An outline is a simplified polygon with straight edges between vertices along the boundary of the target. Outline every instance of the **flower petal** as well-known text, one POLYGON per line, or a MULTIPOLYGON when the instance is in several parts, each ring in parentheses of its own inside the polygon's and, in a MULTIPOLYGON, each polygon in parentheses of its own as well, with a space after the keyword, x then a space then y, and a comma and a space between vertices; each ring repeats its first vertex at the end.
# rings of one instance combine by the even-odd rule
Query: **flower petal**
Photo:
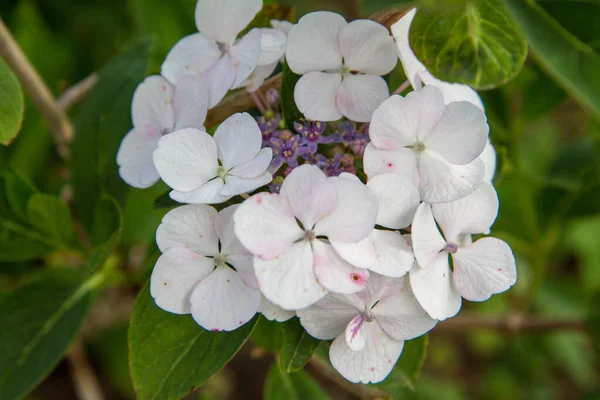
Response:
POLYGON ((261 147, 262 137, 260 130, 255 120, 247 113, 236 113, 226 119, 217 129, 214 135, 214 139, 217 144, 219 159, 224 167, 228 169, 245 163, 256 157, 261 147))
POLYGON ((174 190, 170 192, 169 196, 174 200, 181 203, 200 204, 216 204, 224 202, 230 199, 232 196, 225 196, 221 194, 224 184, 223 180, 219 178, 215 178, 203 184, 195 190, 184 192, 174 190))
POLYGON ((280 58, 284 55, 286 47, 286 34, 279 29, 269 28, 260 28, 261 36, 261 43, 260 56, 258 64, 262 66, 278 62, 280 58))
POLYGON ((343 116, 336 103, 337 95, 342 83, 342 76, 338 73, 332 73, 316 71, 312 71, 302 76, 298 81, 294 89, 294 99, 298 108, 307 118, 318 121, 334 121, 339 119, 343 116))
POLYGON ((137 87, 133 97, 132 106, 132 117, 134 126, 136 129, 148 132, 152 131, 159 136, 164 132, 172 132, 174 124, 174 116, 172 103, 173 95, 173 87, 163 77, 154 75, 147 78, 137 87))
POLYGON ((215 64, 208 69, 202 74, 202 78, 206 81, 209 91, 209 109, 215 107, 225 96, 234 83, 236 78, 236 70, 234 62, 230 55, 225 55, 218 60, 215 64))
POLYGON ((369 277, 369 274, 367 270, 354 267, 341 258, 331 245, 315 239, 312 243, 314 266, 314 272, 319 283, 328 290, 336 293, 351 294, 361 291, 369 277))
POLYGON ((183 248, 171 248, 159 257, 151 275, 150 282, 150 292, 156 303, 159 307, 169 312, 177 314, 187 314, 191 312, 190 303, 190 297, 195 286, 213 271, 214 265, 213 260, 202 256, 189 249, 183 248))
POLYGON ((419 181, 417 167, 417 160, 416 153, 411 149, 400 147, 394 150, 383 150, 376 148, 371 141, 367 146, 365 150, 363 162, 365 172, 370 179, 377 175, 382 174, 393 173, 398 174, 412 181, 416 186, 419 181))
POLYGON ((360 122, 369 122, 374 112, 389 96, 389 90, 386 82, 381 76, 375 75, 348 75, 343 78, 342 83, 337 94, 336 100, 337 108, 344 116, 353 121, 360 122))
POLYGON ((250 253, 245 249, 236 236, 234 230, 234 223, 233 216, 240 205, 236 204, 225 208, 218 212, 218 213, 214 218, 214 229, 219 240, 220 244, 220 253, 221 253, 227 256, 234 255, 250 255, 250 253))
POLYGON ((149 136, 133 128, 124 138, 119 148, 117 155, 117 162, 119 166, 119 174, 124 181, 131 186, 138 188, 148 188, 158 181, 159 175, 154 166, 152 159, 152 153, 157 148, 159 137, 149 136))
POLYGON ((242 164, 236 166, 229 171, 229 175, 236 176, 242 178, 253 178, 258 176, 262 174, 266 171, 272 160, 272 148, 264 148, 259 151, 257 155, 248 161, 242 164))
POLYGON ((454 272, 453 277, 456 288, 465 299, 473 301, 483 301, 488 299, 491 295, 503 292, 516 282, 516 269, 514 257, 510 248, 504 241, 489 236, 478 240, 460 249, 452 256, 454 263, 454 272))
POLYGON ((295 316, 295 312, 291 311, 285 310, 269 301, 263 296, 261 302, 260 306, 259 311, 264 317, 270 321, 283 322, 289 320, 295 316))
POLYGON ((209 276, 200 281, 193 291, 191 297, 191 310, 192 316, 197 323, 205 329, 211 331, 231 331, 238 328, 250 320, 258 311, 262 297, 259 290, 253 289, 245 285, 237 273, 227 266, 218 266, 209 276))
POLYGON ((330 340, 343 333, 346 327, 354 317, 364 311, 364 305, 356 295, 346 295, 330 293, 319 301, 311 306, 307 308, 297 310, 296 314, 300 317, 300 322, 310 335, 316 338, 324 340, 330 340))
POLYGON ((286 60, 291 70, 297 74, 304 74, 311 71, 322 71, 341 68, 342 64, 342 56, 339 49, 338 36, 343 27, 348 24, 341 15, 331 12, 323 11, 308 13, 300 19, 297 24, 293 26, 288 35, 286 53, 286 60))
POLYGON ((261 290, 264 296, 270 301, 287 310, 295 310, 307 307, 315 303, 325 296, 327 290, 320 285, 316 279, 313 267, 313 256, 310 244, 303 240, 293 244, 283 255, 268 261, 256 257, 254 261, 255 272, 261 290))
POLYGON ((445 248, 446 242, 440 233, 436 225, 433 215, 431 205, 427 203, 422 203, 417 210, 412 224, 411 235, 412 246, 416 260, 418 261, 420 267, 424 268, 428 268, 431 263, 435 260, 439 252, 445 248))
POLYGON ((372 269, 378 261, 376 253, 372 243, 369 238, 374 231, 366 238, 356 243, 350 243, 334 241, 330 240, 331 245, 340 256, 343 259, 347 262, 356 267, 366 269, 372 269))
POLYGON ((387 28, 380 24, 374 21, 365 19, 359 19, 351 22, 342 29, 339 35, 340 51, 344 58, 344 63, 347 68, 352 71, 356 71, 367 74, 381 75, 385 75, 394 69, 398 59, 395 50, 395 43, 387 28))
POLYGON ((189 75, 180 79, 175 89, 173 99, 173 109, 175 116, 175 126, 174 130, 179 130, 185 128, 196 128, 204 131, 204 123, 207 113, 209 98, 209 93, 208 88, 201 77, 189 75))
POLYGON ((161 177, 170 187, 178 191, 190 191, 196 189, 209 180, 216 176, 217 164, 217 147, 213 138, 205 132, 194 128, 186 128, 162 137, 158 143, 158 147, 153 154, 153 159, 155 166, 161 177))
POLYGON ((484 179, 485 182, 492 183, 494 176, 496 168, 496 152, 494 147, 489 140, 482 153, 478 158, 483 162, 485 170, 484 179))
POLYGON ((356 351, 360 351, 365 347, 366 343, 366 339, 362 334, 361 329, 365 321, 363 315, 359 314, 353 318, 347 326, 345 330, 345 335, 346 342, 348 346, 351 350, 356 351))
POLYGON ((264 65, 265 66, 258 65, 252 73, 239 87, 245 87, 248 92, 253 92, 259 89, 264 82, 275 70, 279 62, 273 62, 275 63, 264 65))
POLYGON ((369 270, 385 276, 394 277, 403 277, 411 268, 414 261, 414 256, 411 248, 404 237, 399 232, 374 229, 367 239, 371 242, 377 258, 377 262, 368 268, 369 270))
POLYGON ((282 32, 287 36, 294 25, 294 24, 288 21, 284 20, 280 20, 272 19, 271 21, 270 19, 270 24, 273 28, 281 31, 282 32))
POLYGON ((258 282, 257 282, 253 266, 253 256, 249 255, 227 255, 227 263, 233 266, 242 280, 247 286, 255 289, 259 289, 258 282))
POLYGON ((208 70, 218 62, 221 56, 221 52, 216 42, 201 33, 197 33, 185 37, 175 44, 175 45, 169 52, 161 68, 161 75, 165 77, 169 82, 176 84, 183 76, 192 75, 201 76, 208 70))
POLYGON ((232 196, 244 193, 251 192, 267 184, 273 180, 272 176, 269 172, 265 172, 253 178, 243 178, 236 176, 227 176, 225 185, 220 193, 226 196, 232 196))
POLYGON ((262 0, 199 0, 196 6, 195 13, 195 18, 197 29, 216 41, 232 45, 237 35, 247 26, 262 8, 262 0))
POLYGON ((243 246, 256 256, 268 260, 272 259, 287 251, 294 242, 302 237, 303 233, 295 219, 289 202, 286 197, 274 194, 264 193, 259 193, 244 201, 234 215, 234 231, 243 246))
POLYGON ((214 228, 214 223, 217 213, 215 209, 209 206, 203 205, 186 205, 174 209, 168 212, 163 218, 156 232, 156 240, 159 250, 164 253, 167 249, 178 247, 187 248, 204 256, 215 256, 218 252, 218 238, 214 228))
POLYGON ((259 61, 261 53, 261 33, 259 29, 255 28, 249 32, 231 48, 231 58, 235 67, 236 73, 232 87, 237 87, 243 83, 251 74, 255 69, 259 61))
POLYGON ((420 195, 418 190, 409 179, 396 174, 382 174, 370 178, 367 185, 379 201, 379 209, 376 224, 392 229, 403 229, 410 225, 420 201, 420 195))

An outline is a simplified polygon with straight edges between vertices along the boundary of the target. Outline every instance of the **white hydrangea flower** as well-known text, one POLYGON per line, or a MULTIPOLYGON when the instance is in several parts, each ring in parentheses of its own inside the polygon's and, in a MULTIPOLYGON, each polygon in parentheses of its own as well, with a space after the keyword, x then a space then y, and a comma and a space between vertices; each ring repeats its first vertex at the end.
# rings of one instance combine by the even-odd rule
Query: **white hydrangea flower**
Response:
MULTIPOLYGON (((411 248, 401 233, 395 230, 408 227, 411 223, 420 201, 419 191, 408 179, 396 174, 382 174, 369 179, 367 185, 378 199, 379 205, 376 224, 389 229, 380 229, 376 228, 364 239, 357 243, 333 243, 334 247, 341 257, 356 266, 390 277, 400 277, 406 274, 412 266, 414 261, 414 256, 411 248)), ((340 177, 358 180, 356 176, 343 172, 340 177)))
POLYGON ((311 307, 297 311, 301 323, 312 337, 325 340, 335 339, 330 347, 329 356, 333 367, 350 382, 374 383, 382 381, 391 372, 401 353, 405 341, 421 336, 433 328, 438 322, 428 316, 416 300, 407 281, 403 278, 387 278, 376 274, 372 274, 364 290, 353 295, 329 294, 311 307))
POLYGON ((248 92, 255 92, 274 71, 285 52, 286 42, 286 34, 279 29, 269 28, 260 28, 261 36, 261 51, 259 60, 255 69, 246 80, 238 86, 245 87, 248 92))
POLYGON ((221 101, 230 88, 237 87, 249 77, 259 61, 261 50, 261 31, 254 28, 238 41, 237 36, 252 20, 262 7, 262 0, 198 0, 195 13, 196 25, 200 33, 193 34, 182 39, 171 49, 164 62, 161 69, 161 74, 172 83, 176 83, 183 77, 189 75, 196 75, 202 77, 207 83, 210 93, 209 108, 213 107, 221 101))
POLYGON ((152 153, 157 148, 159 139, 164 135, 183 128, 195 128, 202 129, 207 114, 208 100, 208 89, 200 78, 190 76, 183 79, 174 87, 163 78, 159 76, 149 76, 137 88, 134 94, 132 104, 132 113, 133 129, 124 137, 117 154, 117 161, 121 178, 129 185, 138 188, 148 188, 158 181, 159 175, 152 161, 152 153))
POLYGON ((252 191, 272 181, 272 176, 267 169, 272 160, 272 148, 261 148, 262 136, 255 120, 248 113, 237 113, 226 119, 217 129, 213 137, 199 129, 183 129, 166 136, 159 140, 158 147, 153 154, 154 164, 161 177, 173 190, 170 194, 170 198, 183 203, 211 204, 224 202, 236 195, 252 191))
POLYGON ((254 268, 261 291, 267 299, 285 309, 292 310, 306 307, 321 299, 329 290, 338 293, 354 293, 363 289, 369 274, 367 270, 356 268, 341 258, 331 245, 337 243, 357 243, 366 237, 374 227, 378 209, 377 200, 366 186, 350 179, 335 177, 328 178, 318 167, 304 164, 294 169, 285 179, 278 194, 259 193, 244 201, 234 216, 236 234, 240 241, 254 256, 254 268))
POLYGON ((290 319, 296 315, 295 311, 285 310, 269 301, 263 296, 259 310, 260 313, 267 319, 271 321, 282 322, 286 321, 290 319))
POLYGON ((321 121, 334 121, 344 116, 351 120, 359 122, 368 122, 376 108, 390 95, 386 81, 380 76, 388 74, 395 67, 397 60, 393 39, 385 27, 373 21, 367 20, 356 20, 349 23, 340 15, 332 12, 321 11, 311 13, 302 17, 289 33, 286 54, 286 59, 291 70, 302 76, 297 83, 294 92, 295 101, 300 111, 309 119, 321 121))
POLYGON ((441 92, 434 86, 427 85, 423 89, 409 93, 406 97, 395 95, 383 102, 373 115, 369 131, 371 140, 365 151, 364 160, 364 169, 369 178, 385 173, 398 173, 410 179, 419 188, 422 200, 433 203, 454 201, 469 194, 482 184, 485 171, 482 161, 478 159, 487 143, 489 130, 484 112, 469 102, 464 101, 445 104, 441 92))
POLYGON ((498 199, 495 191, 490 184, 484 183, 480 188, 467 197, 454 202, 435 204, 422 203, 417 210, 412 226, 411 237, 413 250, 418 264, 410 272, 410 282, 416 297, 425 310, 434 318, 442 320, 456 315, 461 308, 461 297, 471 301, 485 301, 492 295, 505 291, 516 282, 516 272, 515 259, 509 246, 503 241, 496 238, 487 237, 471 242, 471 234, 487 233, 498 214, 498 199), (453 261, 453 269, 449 263, 449 256, 453 261), (436 222, 440 226, 443 236, 436 226, 436 222))

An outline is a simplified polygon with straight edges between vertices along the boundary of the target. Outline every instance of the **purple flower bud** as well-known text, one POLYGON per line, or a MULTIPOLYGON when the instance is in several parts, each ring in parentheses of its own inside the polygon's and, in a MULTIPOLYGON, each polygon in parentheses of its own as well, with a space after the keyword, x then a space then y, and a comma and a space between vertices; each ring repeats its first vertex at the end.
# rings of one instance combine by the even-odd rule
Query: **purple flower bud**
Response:
POLYGON ((278 90, 273 88, 273 89, 268 90, 266 94, 266 98, 268 103, 271 107, 277 106, 280 100, 280 94, 278 90))
POLYGON ((308 121, 306 120, 301 123, 299 122, 294 122, 294 127, 302 136, 302 144, 306 144, 310 153, 315 154, 318 149, 318 144, 327 144, 335 142, 333 136, 323 136, 327 123, 319 121, 308 121))
POLYGON ((289 167, 294 168, 298 166, 297 158, 308 152, 308 148, 300 143, 300 139, 299 135, 292 135, 290 131, 285 130, 281 132, 280 137, 270 137, 270 146, 273 150, 274 157, 271 166, 281 165, 282 163, 286 163, 289 167))

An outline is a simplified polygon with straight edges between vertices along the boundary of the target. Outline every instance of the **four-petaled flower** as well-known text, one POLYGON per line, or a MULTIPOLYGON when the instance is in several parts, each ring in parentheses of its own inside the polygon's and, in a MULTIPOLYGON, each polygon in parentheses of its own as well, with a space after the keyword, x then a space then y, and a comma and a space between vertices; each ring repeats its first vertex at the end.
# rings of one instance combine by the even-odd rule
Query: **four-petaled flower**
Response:
POLYGON ((310 153, 315 154, 318 149, 318 144, 326 144, 333 143, 334 139, 332 136, 323 136, 326 127, 326 123, 318 121, 303 121, 302 123, 298 122, 294 122, 294 128, 302 137, 301 144, 306 144, 310 153))
POLYGON ((278 167, 285 163, 291 168, 295 168, 299 165, 296 157, 302 156, 309 153, 308 147, 300 142, 300 135, 293 135, 289 130, 285 130, 280 133, 279 137, 273 137, 270 139, 270 143, 274 156, 271 166, 279 168, 278 167))

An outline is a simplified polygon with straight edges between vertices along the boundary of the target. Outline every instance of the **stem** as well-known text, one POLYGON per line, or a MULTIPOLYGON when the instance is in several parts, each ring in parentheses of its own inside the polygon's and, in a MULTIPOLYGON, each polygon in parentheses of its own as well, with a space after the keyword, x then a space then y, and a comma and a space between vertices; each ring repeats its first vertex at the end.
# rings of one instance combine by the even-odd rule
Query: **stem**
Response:
POLYGON ((59 154, 65 160, 69 158, 69 150, 68 146, 73 136, 73 128, 62 109, 58 105, 51 92, 41 78, 33 66, 22 51, 0 17, 0 54, 18 78, 30 97, 33 103, 47 121, 59 154))
POLYGON ((80 336, 73 345, 72 348, 67 357, 71 370, 77 395, 80 400, 103 400, 105 397, 102 391, 100 383, 89 361, 82 338, 80 336))
POLYGON ((491 317, 483 315, 478 315, 462 316, 450 319, 441 323, 437 328, 439 331, 462 332, 471 332, 477 329, 482 329, 493 330, 511 334, 522 333, 536 333, 560 330, 564 330, 587 331, 585 321, 572 319, 560 320, 540 319, 533 316, 529 316, 522 314, 516 313, 503 317, 491 317))
POLYGON ((97 74, 94 73, 85 78, 85 79, 70 87, 59 97, 58 102, 58 106, 64 111, 68 110, 73 106, 81 101, 89 92, 95 85, 99 79, 97 74))
POLYGON ((250 92, 250 95, 255 104, 260 112, 264 115, 266 112, 266 108, 259 96, 258 97, 257 91, 253 91, 255 92, 250 92))
POLYGON ((401 84, 392 94, 393 95, 398 95, 400 94, 406 89, 410 86, 410 82, 407 80, 401 84))

